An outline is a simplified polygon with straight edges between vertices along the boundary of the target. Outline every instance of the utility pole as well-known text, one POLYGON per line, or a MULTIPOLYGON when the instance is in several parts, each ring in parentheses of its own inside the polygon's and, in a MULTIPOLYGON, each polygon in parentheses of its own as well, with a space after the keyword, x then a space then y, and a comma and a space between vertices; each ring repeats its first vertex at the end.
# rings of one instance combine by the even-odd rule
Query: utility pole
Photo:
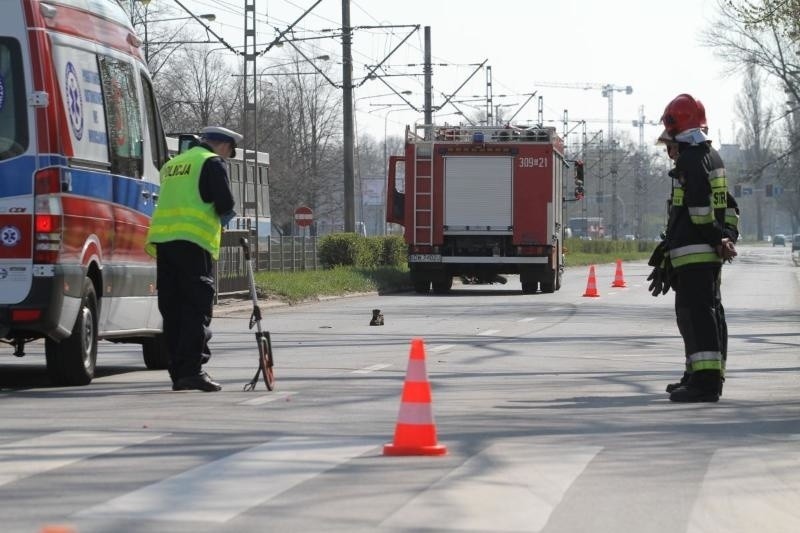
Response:
POLYGON ((424 65, 423 69, 424 77, 424 111, 425 133, 425 141, 433 141, 432 96, 432 76, 431 53, 431 37, 430 26, 424 26, 424 65))
POLYGON ((631 94, 633 91, 631 86, 624 87, 607 84, 602 87, 602 96, 608 98, 608 144, 611 151, 610 171, 612 184, 612 207, 611 205, 612 215, 611 225, 612 233, 612 239, 616 240, 618 237, 618 221, 616 205, 617 191, 617 181, 618 171, 616 159, 616 150, 617 142, 613 135, 613 97, 615 91, 623 91, 627 94, 631 94))
POLYGON ((253 194, 253 201, 247 202, 247 190, 245 184, 245 197, 243 201, 243 216, 248 216, 248 208, 252 208, 256 232, 256 236, 254 248, 256 260, 255 265, 258 270, 259 238, 258 234, 259 220, 258 216, 259 208, 258 203, 259 191, 258 174, 256 166, 258 154, 257 130, 257 105, 258 95, 257 91, 258 77, 256 70, 256 29, 255 0, 245 0, 244 11, 243 96, 242 134, 246 137, 242 148, 245 182, 246 185, 249 172, 252 168, 253 194), (249 144, 251 150, 246 149, 249 144))
POLYGON ((342 20, 343 94, 343 147, 344 151, 343 158, 344 184, 344 232, 355 232, 354 188, 354 121, 353 114, 352 53, 351 49, 352 31, 350 20, 350 0, 342 0, 342 20))

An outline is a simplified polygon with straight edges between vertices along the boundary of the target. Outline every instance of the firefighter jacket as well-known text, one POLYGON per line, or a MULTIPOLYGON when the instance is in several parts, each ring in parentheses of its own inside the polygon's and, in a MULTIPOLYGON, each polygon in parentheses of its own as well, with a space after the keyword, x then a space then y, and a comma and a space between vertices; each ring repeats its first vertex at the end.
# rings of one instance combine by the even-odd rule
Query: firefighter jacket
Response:
POLYGON ((145 249, 148 254, 155 257, 156 253, 155 244, 179 240, 193 242, 210 253, 213 259, 218 259, 220 246, 221 230, 220 218, 213 203, 202 201, 199 184, 201 172, 206 160, 217 156, 205 146, 200 145, 192 148, 186 152, 175 157, 165 164, 160 171, 161 184, 159 202, 153 214, 150 228, 148 232, 145 249))
POLYGON ((716 246, 721 243, 722 238, 732 236, 725 229, 726 214, 728 203, 727 185, 723 162, 717 151, 708 142, 695 145, 680 143, 679 153, 674 169, 669 173, 673 178, 672 202, 667 230, 667 239, 666 246, 673 267, 677 269, 684 267, 721 264, 722 258, 716 253, 716 246))

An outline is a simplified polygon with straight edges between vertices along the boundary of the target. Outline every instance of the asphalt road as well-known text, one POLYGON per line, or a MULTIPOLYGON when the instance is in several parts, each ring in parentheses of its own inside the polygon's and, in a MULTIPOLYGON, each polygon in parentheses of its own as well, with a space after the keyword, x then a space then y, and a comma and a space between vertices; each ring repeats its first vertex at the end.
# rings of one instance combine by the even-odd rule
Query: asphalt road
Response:
POLYGON ((598 298, 585 297, 588 267, 568 268, 563 288, 554 294, 522 295, 514 277, 505 285, 457 286, 450 295, 364 295, 290 307, 265 307, 263 324, 272 334, 276 363, 277 390, 242 391, 257 367, 254 335, 248 331, 248 306, 227 304, 217 307, 209 371, 224 387, 220 393, 171 392, 166 371, 146 371, 136 347, 102 343, 95 382, 84 388, 49 387, 40 345, 31 345, 27 358, 0 358, 0 531, 40 532, 50 525, 68 525, 78 532, 450 531, 635 532, 800 532, 800 269, 791 264, 788 248, 742 247, 735 263, 725 267, 723 291, 730 332, 729 369, 723 397, 718 404, 671 405, 663 388, 682 374, 683 348, 674 320, 672 293, 655 299, 646 290, 646 264, 623 263, 626 288, 611 288, 615 265, 597 266, 598 298), (448 452, 440 457, 384 457, 383 446, 394 438, 412 338, 423 338, 438 441, 448 452), (372 309, 382 309, 386 325, 370 327, 372 309))

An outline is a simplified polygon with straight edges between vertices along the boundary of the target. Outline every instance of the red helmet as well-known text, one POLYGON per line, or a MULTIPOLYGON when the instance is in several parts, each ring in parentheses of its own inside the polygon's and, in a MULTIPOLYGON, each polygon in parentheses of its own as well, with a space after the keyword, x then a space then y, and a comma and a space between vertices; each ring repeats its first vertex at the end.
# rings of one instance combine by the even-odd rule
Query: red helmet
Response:
POLYGON ((705 109, 702 103, 696 100, 690 94, 681 94, 676 97, 667 105, 661 118, 661 122, 663 123, 668 134, 673 136, 690 129, 707 127, 705 113, 705 109))

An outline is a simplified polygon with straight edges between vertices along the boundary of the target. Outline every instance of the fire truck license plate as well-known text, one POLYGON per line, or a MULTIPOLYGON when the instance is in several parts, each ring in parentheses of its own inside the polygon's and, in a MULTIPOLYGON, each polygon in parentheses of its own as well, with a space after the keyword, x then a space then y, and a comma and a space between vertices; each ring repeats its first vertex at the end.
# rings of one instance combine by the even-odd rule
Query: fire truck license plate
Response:
POLYGON ((441 262, 441 255, 437 254, 412 254, 408 256, 408 262, 441 262))

